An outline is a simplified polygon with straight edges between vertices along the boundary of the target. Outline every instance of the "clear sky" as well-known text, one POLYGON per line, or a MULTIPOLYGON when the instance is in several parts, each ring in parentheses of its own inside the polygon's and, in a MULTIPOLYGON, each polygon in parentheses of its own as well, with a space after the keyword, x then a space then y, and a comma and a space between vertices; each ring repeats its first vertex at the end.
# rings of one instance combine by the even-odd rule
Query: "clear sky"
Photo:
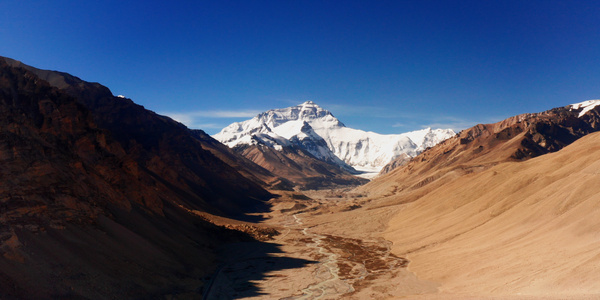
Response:
POLYGON ((349 127, 384 133, 399 133, 431 126, 460 130, 478 123, 494 122, 516 114, 540 111, 600 97, 600 1, 552 0, 400 1, 310 1, 306 0, 248 1, 134 1, 2 0, 0 4, 0 54, 39 68, 65 71, 88 81, 98 82, 155 112, 177 117, 190 127, 203 129, 212 135, 232 122, 245 120, 264 110, 286 107, 310 100, 329 110, 349 127))

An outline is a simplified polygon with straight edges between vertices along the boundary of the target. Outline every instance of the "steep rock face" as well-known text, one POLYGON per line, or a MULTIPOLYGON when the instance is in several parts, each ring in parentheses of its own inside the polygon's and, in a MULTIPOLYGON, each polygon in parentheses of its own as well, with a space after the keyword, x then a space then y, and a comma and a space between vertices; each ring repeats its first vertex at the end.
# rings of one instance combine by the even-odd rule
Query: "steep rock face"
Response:
POLYGON ((335 163, 350 171, 356 170, 373 172, 378 171, 389 162, 400 154, 405 154, 413 156, 455 134, 451 129, 427 129, 401 134, 385 135, 348 128, 328 111, 322 108, 310 100, 297 106, 287 108, 270 110, 260 114, 250 120, 231 124, 215 135, 216 139, 229 146, 234 147, 240 144, 262 144, 269 145, 277 149, 292 144, 303 148, 314 156, 324 161, 335 163))
POLYGON ((162 182, 168 189, 167 193, 176 195, 179 203, 187 207, 220 214, 240 214, 263 206, 262 201, 272 196, 259 183, 243 176, 236 170, 202 147, 202 139, 197 139, 198 135, 179 123, 150 111, 128 99, 113 96, 109 89, 97 83, 90 83, 68 74, 60 72, 40 70, 10 59, 5 59, 8 64, 24 68, 46 80, 75 98, 91 111, 94 121, 101 128, 108 130, 111 134, 122 146, 125 152, 156 180, 162 182))
POLYGON ((198 296, 198 288, 202 286, 202 280, 214 267, 214 255, 211 249, 230 239, 245 238, 241 234, 212 225, 181 206, 181 195, 174 193, 171 184, 139 164, 136 160, 109 132, 97 126, 90 111, 70 96, 23 68, 9 66, 0 58, 0 203, 0 299, 149 298, 168 296, 198 296))

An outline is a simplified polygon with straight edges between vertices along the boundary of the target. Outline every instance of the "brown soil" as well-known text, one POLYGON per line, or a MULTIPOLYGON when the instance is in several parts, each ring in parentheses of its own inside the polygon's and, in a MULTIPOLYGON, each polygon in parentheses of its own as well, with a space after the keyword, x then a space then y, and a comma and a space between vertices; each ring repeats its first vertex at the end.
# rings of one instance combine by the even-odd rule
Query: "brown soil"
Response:
MULTIPOLYGON (((406 269, 408 260, 391 253, 391 243, 376 236, 384 227, 374 230, 373 226, 365 226, 364 230, 356 231, 350 236, 334 233, 337 224, 342 226, 349 225, 354 229, 360 229, 360 223, 346 223, 364 208, 356 203, 355 194, 347 194, 343 191, 310 191, 310 198, 301 200, 288 194, 272 200, 273 209, 262 226, 274 227, 279 233, 270 243, 279 247, 280 253, 257 257, 251 243, 239 248, 235 251, 229 248, 221 271, 214 278, 211 293, 225 297, 242 297, 256 299, 292 299, 303 296, 308 298, 317 297, 315 286, 325 280, 331 279, 326 263, 337 268, 338 282, 334 281, 324 287, 323 299, 346 299, 387 298, 407 294, 407 291, 432 291, 436 289, 429 283, 420 281, 406 269), (277 268, 282 265, 283 257, 301 263, 293 268, 277 268), (299 214, 301 223, 294 221, 294 214, 299 214), (334 264, 329 263, 332 254, 337 256, 334 264), (320 237, 320 248, 315 246, 316 237, 320 237), (402 286, 396 285, 395 281, 406 281, 402 286), (351 286, 352 290, 339 286, 343 284, 351 286), (310 235, 302 233, 305 228, 310 235), (248 285, 250 279, 254 284, 248 285), (311 286, 311 292, 306 291, 311 286)), ((378 212, 374 215, 382 217, 386 214, 378 212)))

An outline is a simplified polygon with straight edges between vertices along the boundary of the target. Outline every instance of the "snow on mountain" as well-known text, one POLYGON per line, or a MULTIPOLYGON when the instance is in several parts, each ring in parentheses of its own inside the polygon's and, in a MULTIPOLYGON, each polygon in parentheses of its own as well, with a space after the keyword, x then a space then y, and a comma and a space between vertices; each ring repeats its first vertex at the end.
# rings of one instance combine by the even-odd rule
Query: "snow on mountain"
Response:
POLYGON ((304 120, 299 133, 292 136, 288 139, 295 145, 299 145, 313 155, 319 159, 327 162, 334 163, 343 167, 351 171, 354 171, 353 168, 348 165, 337 157, 331 150, 328 146, 327 142, 319 135, 315 132, 311 126, 304 120))
POLYGON ((600 105, 600 100, 589 100, 578 103, 569 105, 571 106, 571 110, 576 110, 581 109, 583 110, 579 113, 578 117, 582 117, 583 115, 597 106, 600 105))
POLYGON ((359 171, 371 173, 378 173, 381 168, 400 154, 404 153, 410 156, 415 156, 427 148, 455 135, 454 131, 450 129, 426 129, 400 134, 381 134, 348 128, 328 111, 320 107, 310 100, 297 106, 287 108, 270 110, 247 121, 232 123, 213 137, 230 147, 234 147, 241 144, 261 144, 273 147, 285 147, 291 144, 300 146, 319 159, 338 164, 347 168, 348 165, 359 171))

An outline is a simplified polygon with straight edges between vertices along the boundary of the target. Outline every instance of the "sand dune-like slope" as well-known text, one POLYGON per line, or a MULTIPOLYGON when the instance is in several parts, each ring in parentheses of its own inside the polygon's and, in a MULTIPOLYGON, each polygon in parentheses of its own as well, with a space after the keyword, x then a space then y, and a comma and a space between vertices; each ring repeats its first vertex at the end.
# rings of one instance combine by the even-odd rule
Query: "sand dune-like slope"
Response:
POLYGON ((441 179, 417 188, 398 191, 384 201, 391 203, 408 202, 390 222, 384 237, 393 242, 393 253, 410 259, 409 269, 422 279, 440 283, 439 294, 449 296, 489 296, 510 297, 515 296, 585 298, 600 294, 600 133, 592 133, 557 152, 544 155, 522 162, 502 162, 485 169, 466 172, 460 169, 445 173, 441 179))

